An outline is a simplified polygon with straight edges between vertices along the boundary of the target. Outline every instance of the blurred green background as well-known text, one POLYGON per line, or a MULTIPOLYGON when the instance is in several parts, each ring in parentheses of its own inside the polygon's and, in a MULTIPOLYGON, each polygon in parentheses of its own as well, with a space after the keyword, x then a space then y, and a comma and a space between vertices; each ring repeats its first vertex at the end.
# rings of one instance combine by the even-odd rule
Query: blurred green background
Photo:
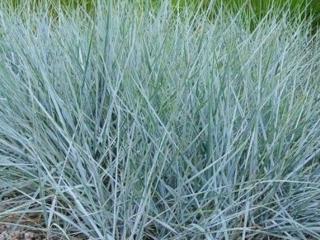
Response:
MULTIPOLYGON (((295 8, 298 6, 304 6, 309 5, 314 13, 320 13, 320 0, 216 0, 215 2, 219 4, 223 4, 229 7, 236 8, 244 5, 245 4, 250 5, 258 13, 262 13, 266 11, 272 4, 279 7, 283 6, 287 6, 289 1, 291 8, 295 8)), ((18 6, 22 4, 31 3, 32 5, 46 2, 51 4, 55 5, 59 4, 65 7, 71 8, 75 8, 80 6, 88 9, 92 9, 98 0, 31 0, 27 1, 23 0, 8 0, 2 2, 7 2, 14 6, 18 6)), ((203 5, 204 7, 209 5, 210 0, 170 0, 175 6, 179 5, 180 7, 189 6, 196 6, 203 5)), ((152 2, 154 6, 161 4, 162 0, 131 0, 131 2, 139 4, 144 3, 152 2)), ((109 1, 105 0, 103 1, 109 1)))
MULTIPOLYGON (((291 9, 292 16, 298 16, 302 12, 306 13, 314 16, 314 26, 320 25, 320 0, 215 0, 215 7, 218 8, 222 5, 227 9, 231 11, 236 11, 240 8, 245 8, 247 12, 254 13, 256 21, 262 18, 271 6, 279 8, 291 9)), ((1 1, 0 5, 6 4, 12 7, 17 8, 21 7, 25 9, 27 3, 29 7, 34 8, 40 4, 38 3, 49 5, 50 9, 56 9, 61 7, 68 11, 74 9, 82 8, 89 13, 93 11, 98 0, 24 0, 9 0, 5 1, 1 1)), ((183 9, 186 6, 193 8, 199 8, 202 10, 206 10, 210 5, 211 0, 171 0, 172 4, 176 11, 183 9)), ((151 7, 156 8, 164 1, 160 0, 129 0, 133 3, 141 7, 151 7)), ((109 0, 99 0, 102 1, 111 1, 109 0)), ((120 0, 110 0, 113 1, 122 1, 120 0)))
MULTIPOLYGON (((298 16, 302 17, 309 16, 313 16, 313 23, 314 27, 320 25, 320 0, 216 0, 215 3, 216 8, 220 8, 222 6, 226 9, 235 12, 240 9, 244 9, 252 14, 256 16, 255 20, 258 21, 267 13, 270 8, 279 10, 283 9, 287 10, 290 9, 291 15, 294 18, 298 16)), ((199 7, 205 10, 210 6, 210 0, 172 0, 173 4, 177 7, 178 4, 180 9, 186 6, 190 6, 195 8, 199 7)), ((154 4, 159 3, 157 0, 153 0, 154 4)))

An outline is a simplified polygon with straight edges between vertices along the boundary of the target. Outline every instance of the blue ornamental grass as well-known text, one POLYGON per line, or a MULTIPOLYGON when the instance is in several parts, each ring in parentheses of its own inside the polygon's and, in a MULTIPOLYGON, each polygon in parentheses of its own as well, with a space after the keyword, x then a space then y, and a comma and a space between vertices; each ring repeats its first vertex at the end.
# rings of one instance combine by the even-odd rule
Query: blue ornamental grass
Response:
POLYGON ((250 29, 250 14, 243 10, 233 14, 220 10, 213 21, 204 11, 196 13, 188 7, 176 14, 167 0, 156 11, 142 10, 128 1, 107 2, 99 1, 93 16, 80 9, 67 12, 58 10, 56 19, 51 17, 45 3, 35 11, 25 8, 23 13, 18 9, 0 7, 0 223, 42 232, 52 237, 118 240, 151 239, 223 239, 227 240, 250 239, 320 239, 320 47, 319 33, 310 34, 311 20, 289 19, 289 10, 282 10, 281 15, 270 9, 254 30, 250 29), (25 221, 36 216, 40 221, 25 221))

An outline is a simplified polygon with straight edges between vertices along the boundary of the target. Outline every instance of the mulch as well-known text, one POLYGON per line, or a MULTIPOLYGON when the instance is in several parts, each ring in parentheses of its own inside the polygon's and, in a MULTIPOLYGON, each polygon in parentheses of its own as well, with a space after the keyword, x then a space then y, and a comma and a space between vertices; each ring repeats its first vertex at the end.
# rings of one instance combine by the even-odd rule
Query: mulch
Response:
POLYGON ((15 229, 9 225, 0 225, 0 240, 42 240, 46 239, 46 236, 44 234, 30 231, 22 229, 15 229))

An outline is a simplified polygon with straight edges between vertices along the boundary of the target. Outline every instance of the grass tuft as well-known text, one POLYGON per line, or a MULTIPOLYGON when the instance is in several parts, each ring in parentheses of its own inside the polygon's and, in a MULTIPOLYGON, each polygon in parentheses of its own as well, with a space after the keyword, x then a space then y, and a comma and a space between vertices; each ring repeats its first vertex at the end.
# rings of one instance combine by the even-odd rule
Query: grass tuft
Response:
POLYGON ((318 32, 310 36, 311 21, 298 19, 292 22, 286 9, 279 15, 271 9, 252 30, 250 17, 245 10, 230 14, 221 10, 213 22, 205 13, 194 14, 188 7, 176 14, 166 0, 157 11, 142 10, 125 1, 114 3, 101 1, 97 4, 93 17, 80 9, 67 13, 57 10, 57 19, 51 19, 45 6, 35 13, 19 16, 18 11, 1 6, 0 15, 0 224, 11 222, 12 226, 26 227, 66 239, 75 236, 93 239, 278 239, 319 239, 320 167, 320 103, 319 98, 320 40, 318 32), (35 215, 39 221, 27 221, 35 215))

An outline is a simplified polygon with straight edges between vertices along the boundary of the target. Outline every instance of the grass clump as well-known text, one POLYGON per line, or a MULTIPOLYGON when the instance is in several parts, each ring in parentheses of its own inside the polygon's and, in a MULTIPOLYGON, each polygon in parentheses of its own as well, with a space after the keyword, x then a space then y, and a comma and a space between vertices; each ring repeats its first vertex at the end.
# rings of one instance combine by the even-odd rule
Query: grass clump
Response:
POLYGON ((67 15, 61 11, 57 21, 53 23, 44 11, 20 19, 14 11, 1 10, 0 67, 0 196, 0 223, 6 223, 11 215, 19 216, 13 223, 65 238, 75 236, 96 239, 320 239, 319 221, 320 181, 319 169, 320 133, 319 68, 319 33, 309 36, 310 22, 289 22, 284 11, 281 18, 270 10, 254 30, 250 32, 250 18, 245 11, 231 16, 221 11, 212 23, 205 14, 193 15, 186 9, 178 14, 174 14, 167 1, 155 12, 143 12, 127 1, 112 4, 98 3, 94 18, 76 11, 67 15), (40 218, 40 222, 25 223, 33 216, 40 218))

